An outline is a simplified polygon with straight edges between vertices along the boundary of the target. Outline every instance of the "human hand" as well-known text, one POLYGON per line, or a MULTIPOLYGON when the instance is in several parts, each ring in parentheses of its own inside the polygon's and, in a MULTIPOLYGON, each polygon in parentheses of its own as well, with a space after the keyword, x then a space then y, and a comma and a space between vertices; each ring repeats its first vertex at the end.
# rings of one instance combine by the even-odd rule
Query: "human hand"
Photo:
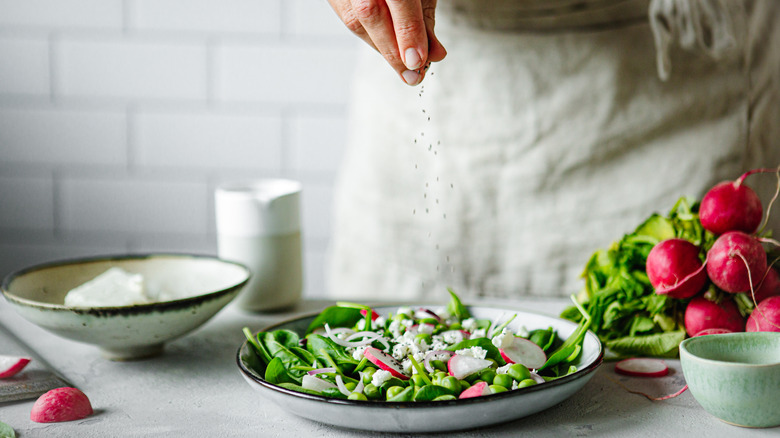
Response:
POLYGON ((430 63, 441 61, 446 55, 446 51, 434 34, 435 12, 437 0, 328 0, 332 7, 350 30, 379 52, 399 75, 404 82, 410 85, 416 85, 421 82, 430 63))

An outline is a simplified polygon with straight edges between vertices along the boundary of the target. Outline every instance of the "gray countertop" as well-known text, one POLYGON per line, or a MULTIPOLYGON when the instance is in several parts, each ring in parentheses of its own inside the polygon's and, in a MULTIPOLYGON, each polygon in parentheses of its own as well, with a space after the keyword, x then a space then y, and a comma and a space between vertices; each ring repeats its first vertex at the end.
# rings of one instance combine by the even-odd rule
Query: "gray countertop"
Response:
MULTIPOLYGON (((0 421, 12 426, 19 437, 135 437, 142 436, 241 437, 245 436, 280 437, 364 437, 366 432, 339 429, 296 417, 264 399, 261 394, 250 388, 240 375, 235 360, 237 349, 243 341, 242 327, 247 326, 254 331, 293 315, 319 310, 330 302, 306 301, 292 311, 275 314, 251 314, 229 305, 199 329, 167 345, 163 355, 150 359, 128 362, 113 362, 102 358, 95 347, 59 338, 22 319, 4 301, 0 301, 0 321, 75 386, 87 394, 95 410, 92 416, 76 422, 41 424, 32 422, 29 418, 34 399, 0 404, 0 421)), ((612 363, 605 362, 583 389, 564 402, 533 416, 495 427, 447 434, 447 436, 484 437, 519 435, 541 437, 581 436, 660 437, 679 436, 736 437, 778 437, 778 429, 745 429, 725 424, 702 409, 688 391, 677 397, 663 401, 653 401, 627 391, 632 388, 657 397, 676 392, 685 384, 678 360, 669 360, 670 376, 655 379, 626 377, 615 374, 612 363)), ((524 298, 516 301, 487 302, 555 316, 569 301, 565 299, 524 298)), ((394 436, 390 434, 373 434, 377 436, 394 436)))

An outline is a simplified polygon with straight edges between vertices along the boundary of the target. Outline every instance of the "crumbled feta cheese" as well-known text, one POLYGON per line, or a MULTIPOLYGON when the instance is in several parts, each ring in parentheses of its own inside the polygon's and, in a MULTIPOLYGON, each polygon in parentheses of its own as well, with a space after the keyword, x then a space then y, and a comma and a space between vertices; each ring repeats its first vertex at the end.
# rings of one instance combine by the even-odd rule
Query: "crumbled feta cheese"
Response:
POLYGON ((492 344, 498 348, 506 348, 512 345, 514 339, 514 335, 505 328, 504 328, 501 333, 495 336, 492 340, 492 344))
POLYGON ((410 319, 405 319, 401 321, 401 324, 405 326, 407 328, 412 326, 413 324, 414 326, 414 320, 410 319))
POLYGON ((461 322, 462 329, 472 332, 478 329, 478 325, 477 321, 473 318, 467 318, 461 322))
POLYGON ((427 324, 423 323, 424 324, 419 324, 417 328, 418 333, 425 334, 432 334, 435 328, 435 326, 431 324, 427 324))
POLYGON ((386 318, 382 316, 378 316, 372 323, 372 327, 375 329, 383 328, 386 322, 386 318))
POLYGON ((443 333, 443 341, 448 344, 455 344, 463 341, 464 336, 462 332, 458 330, 450 330, 443 333))
POLYGON ((512 384, 511 390, 515 390, 519 388, 519 382, 513 379, 512 384))
POLYGON ((400 336, 402 332, 401 325, 399 321, 397 320, 393 320, 390 325, 389 324, 388 330, 394 338, 396 338, 400 336))
POLYGON ((358 361, 362 360, 364 356, 364 352, 367 347, 368 346, 358 346, 360 347, 356 347, 352 353, 353 358, 358 361))
POLYGON ((388 371, 379 369, 375 372, 372 377, 372 381, 371 382, 374 386, 379 387, 384 383, 390 379, 393 375, 388 371))
POLYGON ((527 338, 530 334, 526 327, 522 326, 516 331, 516 335, 520 337, 527 338))
POLYGON ((453 343, 449 343, 445 341, 446 337, 439 335, 435 335, 433 336, 432 337, 432 343, 430 347, 431 350, 443 350, 447 348, 450 344, 454 344, 454 341, 453 343))
POLYGON ((455 353, 455 354, 474 357, 481 359, 485 359, 487 352, 487 350, 477 346, 467 348, 458 350, 455 353))
POLYGON ((486 330, 484 329, 477 329, 471 333, 470 339, 484 338, 487 337, 486 330))
POLYGON ((499 367, 496 369, 496 373, 499 374, 506 374, 511 366, 513 364, 507 364, 507 365, 499 367))
POLYGON ((416 373, 416 369, 412 366, 412 364, 411 360, 407 359, 402 361, 402 367, 405 374, 414 374, 416 373))
POLYGON ((394 346, 392 356, 397 360, 401 360, 405 358, 408 354, 409 352, 409 345, 400 343, 394 346))

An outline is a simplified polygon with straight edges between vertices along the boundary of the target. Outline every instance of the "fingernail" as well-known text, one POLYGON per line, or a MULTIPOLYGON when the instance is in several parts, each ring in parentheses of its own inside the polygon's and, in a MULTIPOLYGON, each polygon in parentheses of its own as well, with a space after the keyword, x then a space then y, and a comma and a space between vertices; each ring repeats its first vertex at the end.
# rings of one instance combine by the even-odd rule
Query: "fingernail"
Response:
POLYGON ((404 54, 405 56, 405 64, 408 69, 413 70, 418 70, 421 66, 422 60, 419 54, 416 49, 412 48, 407 48, 404 54))
POLYGON ((420 79, 420 74, 415 71, 411 70, 406 70, 401 74, 405 82, 409 85, 417 85, 420 79))

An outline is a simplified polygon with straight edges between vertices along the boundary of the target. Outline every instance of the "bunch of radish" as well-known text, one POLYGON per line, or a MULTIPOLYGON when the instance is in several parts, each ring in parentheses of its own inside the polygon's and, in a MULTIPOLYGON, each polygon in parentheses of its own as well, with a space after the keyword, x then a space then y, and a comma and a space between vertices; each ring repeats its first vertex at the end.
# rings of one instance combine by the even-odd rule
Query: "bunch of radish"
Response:
MULTIPOLYGON (((684 324, 688 335, 694 336, 703 331, 780 331, 780 276, 772 266, 777 260, 769 260, 764 245, 780 245, 777 241, 764 237, 759 229, 764 215, 763 205, 755 191, 745 184, 745 179, 752 174, 767 172, 776 173, 780 181, 780 168, 774 169, 756 169, 746 173, 736 180, 721 182, 708 191, 702 199, 699 208, 699 219, 703 228, 714 235, 715 240, 710 248, 699 247, 684 238, 664 240, 653 247, 647 257, 646 272, 656 293, 687 301, 684 324), (751 323, 746 325, 746 319, 735 304, 734 298, 743 293, 755 306, 750 315, 751 323), (704 293, 712 288, 725 293, 704 293)), ((766 216, 768 220, 772 202, 769 202, 766 216)))

